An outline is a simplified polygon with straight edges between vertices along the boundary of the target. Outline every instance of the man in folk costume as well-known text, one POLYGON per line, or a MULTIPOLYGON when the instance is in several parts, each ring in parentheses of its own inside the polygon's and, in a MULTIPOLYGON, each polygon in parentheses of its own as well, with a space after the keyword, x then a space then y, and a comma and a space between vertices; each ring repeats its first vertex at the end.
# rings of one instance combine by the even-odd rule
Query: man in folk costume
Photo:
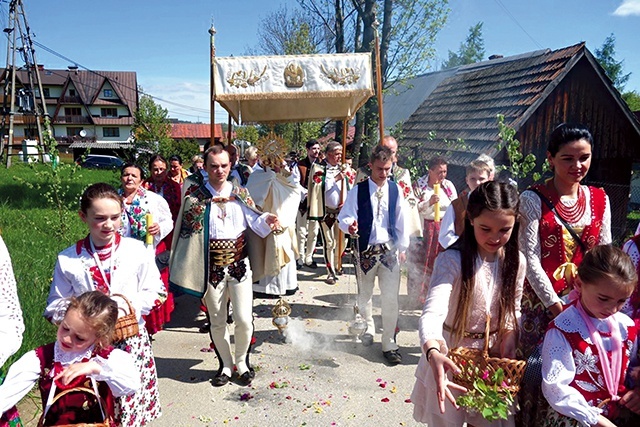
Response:
POLYGON ((175 229, 172 254, 170 263, 171 283, 187 293, 204 298, 211 322, 210 333, 220 365, 213 379, 213 386, 221 386, 228 383, 232 375, 234 363, 226 322, 227 318, 227 301, 231 299, 234 309, 235 364, 239 384, 248 385, 255 374, 249 363, 250 342, 253 331, 252 304, 252 271, 247 259, 247 240, 248 228, 263 238, 280 227, 276 215, 258 212, 246 190, 227 181, 230 170, 230 159, 227 151, 219 146, 212 146, 205 154, 205 167, 208 177, 208 181, 185 196, 175 229))
POLYGON ((231 170, 228 179, 231 180, 236 179, 239 186, 245 187, 248 179, 252 172, 252 168, 240 162, 239 163, 237 147, 233 144, 228 144, 225 148, 229 155, 231 164, 231 170))
POLYGON ((324 250, 324 256, 328 275, 325 283, 333 285, 337 280, 337 275, 341 273, 337 269, 342 254, 337 250, 340 238, 344 244, 344 238, 341 234, 340 229, 335 224, 338 215, 346 197, 347 192, 355 182, 356 175, 354 170, 347 165, 341 165, 342 151, 342 145, 335 141, 329 141, 325 149, 326 155, 326 164, 314 164, 309 172, 308 183, 308 219, 320 221, 320 228, 322 235, 324 250))
POLYGON ((369 179, 358 184, 349 193, 338 218, 340 229, 352 235, 358 234, 357 238, 359 255, 359 268, 362 273, 359 278, 357 303, 361 313, 367 322, 367 328, 361 339, 365 346, 372 345, 375 329, 372 312, 372 299, 375 279, 377 276, 381 294, 382 328, 382 350, 385 358, 392 366, 401 363, 402 359, 395 341, 395 332, 398 316, 398 298, 400 283, 400 264, 406 260, 405 251, 409 245, 408 222, 408 203, 401 194, 402 187, 388 178, 393 162, 393 153, 388 147, 377 146, 372 153, 369 165, 371 170, 369 179))
MULTIPOLYGON (((305 191, 304 199, 300 203, 296 220, 297 224, 298 247, 300 254, 300 264, 304 264, 308 267, 313 269, 317 268, 317 264, 313 259, 319 227, 319 222, 316 220, 310 220, 308 216, 308 204, 305 191)), ((321 147, 317 140, 313 139, 306 142, 307 157, 297 163, 300 177, 300 183, 306 191, 308 188, 308 179, 309 173, 313 165, 317 162, 321 147)))
MULTIPOLYGON (((409 170, 398 166, 397 161, 398 144, 395 138, 389 135, 385 135, 382 139, 380 145, 389 148, 392 153, 392 167, 387 179, 397 183, 401 190, 401 194, 408 203, 409 210, 407 214, 408 224, 408 232, 410 237, 422 237, 422 226, 420 216, 417 207, 418 201, 414 193, 409 170)), ((368 179, 371 173, 371 166, 368 164, 358 169, 356 184, 368 179)))

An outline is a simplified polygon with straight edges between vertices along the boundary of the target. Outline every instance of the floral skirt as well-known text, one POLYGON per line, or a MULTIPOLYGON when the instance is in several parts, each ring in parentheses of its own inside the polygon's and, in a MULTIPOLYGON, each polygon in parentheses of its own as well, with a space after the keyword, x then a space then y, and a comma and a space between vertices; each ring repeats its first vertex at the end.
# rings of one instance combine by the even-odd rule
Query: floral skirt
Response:
MULTIPOLYGON (((19 414, 15 406, 4 412, 0 418, 0 427, 22 427, 23 425, 20 419, 19 414)), ((4 377, 0 377, 0 384, 4 383, 4 377)))
POLYGON ((144 426, 161 416, 161 411, 155 361, 153 356, 149 337, 145 329, 141 329, 139 334, 115 345, 115 347, 127 352, 133 356, 136 368, 141 372, 141 387, 139 391, 131 395, 117 398, 115 407, 116 417, 116 422, 125 427, 139 427, 144 426))

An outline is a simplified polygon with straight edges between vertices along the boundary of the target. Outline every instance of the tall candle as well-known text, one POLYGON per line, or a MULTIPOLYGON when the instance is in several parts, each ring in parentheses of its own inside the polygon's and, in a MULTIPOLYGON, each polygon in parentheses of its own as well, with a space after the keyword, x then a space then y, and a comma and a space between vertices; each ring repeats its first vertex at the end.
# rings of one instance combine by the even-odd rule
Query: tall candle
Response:
MULTIPOLYGON (((434 206, 434 221, 436 222, 440 222, 441 218, 440 217, 440 203, 441 202, 437 201, 436 202, 433 206, 434 206)), ((440 183, 436 183, 433 185, 434 195, 439 196, 440 183)))
POLYGON ((145 216, 146 222, 146 237, 145 241, 146 245, 153 245, 154 237, 150 234, 149 230, 151 226, 153 223, 153 217, 151 213, 147 213, 145 216))

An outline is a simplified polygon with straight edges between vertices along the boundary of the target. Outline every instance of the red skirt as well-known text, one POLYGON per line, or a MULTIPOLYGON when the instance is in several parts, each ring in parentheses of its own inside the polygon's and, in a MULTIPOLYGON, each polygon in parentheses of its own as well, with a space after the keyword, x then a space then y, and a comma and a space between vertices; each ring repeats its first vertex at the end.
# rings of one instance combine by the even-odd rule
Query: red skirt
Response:
MULTIPOLYGON (((164 285, 167 296, 166 301, 162 304, 153 308, 148 315, 144 316, 145 322, 145 326, 149 334, 152 335, 162 330, 165 324, 169 322, 173 311, 175 307, 173 294, 169 290, 169 267, 162 269, 160 272, 162 281, 164 285)), ((166 251, 166 246, 163 241, 156 247, 156 255, 166 251)))

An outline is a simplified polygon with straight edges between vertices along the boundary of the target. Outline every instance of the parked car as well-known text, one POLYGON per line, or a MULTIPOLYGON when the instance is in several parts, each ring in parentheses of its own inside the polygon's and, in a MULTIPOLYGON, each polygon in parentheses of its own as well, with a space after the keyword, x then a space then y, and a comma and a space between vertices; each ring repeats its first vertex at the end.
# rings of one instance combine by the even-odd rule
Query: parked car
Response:
POLYGON ((88 168, 107 169, 117 169, 121 167, 124 163, 124 161, 118 157, 105 155, 90 154, 83 158, 83 157, 76 159, 76 164, 82 167, 88 168))

